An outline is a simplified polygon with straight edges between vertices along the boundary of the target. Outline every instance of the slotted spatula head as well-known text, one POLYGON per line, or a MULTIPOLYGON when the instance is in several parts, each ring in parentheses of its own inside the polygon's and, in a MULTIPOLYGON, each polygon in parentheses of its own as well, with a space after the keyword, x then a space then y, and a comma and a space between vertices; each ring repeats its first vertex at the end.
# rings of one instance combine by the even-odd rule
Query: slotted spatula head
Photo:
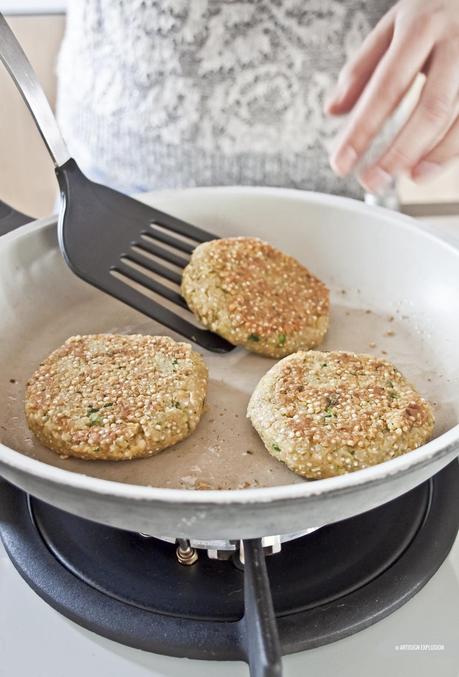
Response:
POLYGON ((82 173, 73 159, 56 169, 62 196, 62 203, 58 229, 60 247, 66 261, 72 271, 85 281, 122 301, 167 327, 211 351, 225 353, 234 347, 221 337, 196 325, 180 292, 182 272, 196 246, 200 243, 216 239, 214 235, 105 186, 92 182, 82 173))

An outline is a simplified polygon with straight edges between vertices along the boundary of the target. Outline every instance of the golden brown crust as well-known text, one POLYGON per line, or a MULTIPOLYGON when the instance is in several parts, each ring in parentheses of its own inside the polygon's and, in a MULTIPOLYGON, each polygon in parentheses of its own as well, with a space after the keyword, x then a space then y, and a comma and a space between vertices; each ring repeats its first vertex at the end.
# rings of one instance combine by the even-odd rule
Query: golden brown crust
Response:
POLYGON ((45 360, 33 375, 27 385, 25 408, 28 425, 42 443, 63 456, 73 456, 90 460, 124 460, 152 455, 188 436, 196 428, 203 410, 207 388, 207 369, 202 359, 188 344, 176 342, 168 337, 155 336, 103 334, 71 337, 45 360))
POLYGON ((273 357, 281 357, 301 348, 306 349, 316 346, 322 339, 328 327, 329 305, 329 293, 325 285, 296 260, 257 238, 240 237, 216 240, 202 244, 194 251, 190 263, 185 269, 182 282, 182 293, 190 308, 205 326, 219 334, 235 345, 240 345, 254 352, 273 357))
POLYGON ((358 355, 346 352, 325 352, 311 351, 296 353, 279 362, 261 379, 250 400, 248 414, 270 453, 287 464, 290 469, 310 479, 315 479, 341 474, 363 468, 402 454, 423 444, 432 434, 434 421, 431 407, 416 391, 390 362, 366 355, 358 355))

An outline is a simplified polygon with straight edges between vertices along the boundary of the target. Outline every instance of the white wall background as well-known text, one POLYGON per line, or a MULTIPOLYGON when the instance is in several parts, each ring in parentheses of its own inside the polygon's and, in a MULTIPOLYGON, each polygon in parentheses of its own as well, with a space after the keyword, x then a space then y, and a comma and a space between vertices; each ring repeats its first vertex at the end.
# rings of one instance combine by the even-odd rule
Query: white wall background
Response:
MULTIPOLYGON (((35 216, 45 216, 52 213, 57 192, 57 184, 52 163, 41 138, 23 101, 6 71, 0 63, 0 198, 28 214, 35 216)), ((55 68, 56 57, 64 30, 64 16, 58 14, 50 16, 20 16, 8 17, 8 21, 34 67, 52 105, 54 105, 56 85, 55 68)))
POLYGON ((0 11, 8 15, 18 14, 61 13, 65 11, 66 4, 65 0, 0 0, 0 11))

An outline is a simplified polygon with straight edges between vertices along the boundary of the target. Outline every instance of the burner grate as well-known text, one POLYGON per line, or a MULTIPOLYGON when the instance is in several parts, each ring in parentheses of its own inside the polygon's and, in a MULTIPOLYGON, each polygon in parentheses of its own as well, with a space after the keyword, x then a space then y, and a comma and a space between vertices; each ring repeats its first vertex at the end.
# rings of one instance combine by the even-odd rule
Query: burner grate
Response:
POLYGON ((182 567, 176 561, 175 544, 104 526, 70 515, 26 495, 6 482, 0 486, 0 533, 12 562, 32 588, 58 611, 88 629, 122 643, 156 653, 205 659, 244 660, 250 663, 251 674, 266 677, 280 674, 280 656, 330 643, 362 629, 387 616, 413 596, 436 571, 449 552, 459 526, 459 466, 456 460, 434 478, 394 501, 356 517, 317 530, 306 537, 286 542, 277 556, 265 558, 260 538, 244 542, 245 572, 229 562, 209 559, 203 552, 194 566, 182 567))

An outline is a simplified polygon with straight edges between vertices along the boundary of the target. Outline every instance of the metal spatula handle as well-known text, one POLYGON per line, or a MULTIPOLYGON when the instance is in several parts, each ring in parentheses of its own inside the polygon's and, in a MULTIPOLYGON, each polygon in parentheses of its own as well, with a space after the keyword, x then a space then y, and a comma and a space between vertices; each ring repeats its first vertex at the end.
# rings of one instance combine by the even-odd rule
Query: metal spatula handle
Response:
POLYGON ((71 157, 65 144, 50 106, 45 94, 31 65, 14 34, 2 14, 0 12, 0 58, 10 74, 29 109, 52 158, 56 166, 63 166, 71 157))

